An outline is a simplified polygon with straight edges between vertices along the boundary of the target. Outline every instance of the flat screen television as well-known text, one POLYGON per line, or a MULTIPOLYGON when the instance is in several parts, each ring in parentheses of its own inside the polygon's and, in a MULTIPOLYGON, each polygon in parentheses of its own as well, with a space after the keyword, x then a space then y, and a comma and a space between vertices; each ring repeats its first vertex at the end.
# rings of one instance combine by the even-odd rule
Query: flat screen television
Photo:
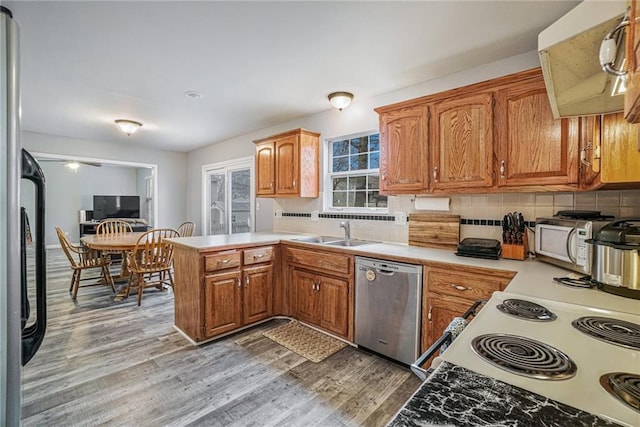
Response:
POLYGON ((93 195, 93 220, 100 220, 108 218, 140 218, 140 205, 139 196, 125 196, 103 195, 93 195))

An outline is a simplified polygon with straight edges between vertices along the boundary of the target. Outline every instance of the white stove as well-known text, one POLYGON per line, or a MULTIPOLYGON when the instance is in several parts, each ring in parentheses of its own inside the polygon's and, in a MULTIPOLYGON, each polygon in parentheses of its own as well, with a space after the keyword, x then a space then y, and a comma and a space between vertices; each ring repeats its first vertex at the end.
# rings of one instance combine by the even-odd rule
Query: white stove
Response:
MULTIPOLYGON (((522 388, 624 425, 640 427, 640 413, 609 394, 600 384, 600 377, 607 373, 622 372, 640 375, 640 349, 624 347, 597 339, 578 330, 571 323, 577 319, 587 316, 615 319, 640 325, 640 312, 633 314, 560 302, 508 292, 496 292, 485 306, 441 356, 435 359, 431 367, 436 367, 442 359, 476 372, 522 388), (567 356, 570 363, 574 363, 574 371, 548 379, 540 379, 535 375, 531 377, 505 369, 500 363, 491 362, 472 348, 472 342, 487 334, 490 342, 496 334, 521 337, 526 341, 534 340, 552 348, 567 356), (555 317, 544 314, 544 321, 514 317, 496 308, 507 300, 526 300, 548 309, 555 317)), ((514 352, 519 353, 518 344, 514 352)))

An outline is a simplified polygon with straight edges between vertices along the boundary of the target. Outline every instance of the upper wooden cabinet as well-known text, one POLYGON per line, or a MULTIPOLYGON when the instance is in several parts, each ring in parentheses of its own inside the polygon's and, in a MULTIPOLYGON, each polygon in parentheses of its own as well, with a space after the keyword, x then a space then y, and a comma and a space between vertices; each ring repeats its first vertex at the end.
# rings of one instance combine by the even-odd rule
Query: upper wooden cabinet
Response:
POLYGON ((538 73, 532 77, 507 86, 496 93, 496 133, 498 141, 497 154, 499 178, 498 186, 561 185, 578 184, 578 166, 577 162, 579 135, 579 118, 554 120, 542 76, 538 73))
POLYGON ((380 166, 380 193, 385 194, 396 194, 421 192, 427 188, 428 184, 427 176, 428 148, 426 144, 428 133, 428 107, 421 105, 392 111, 385 113, 380 112, 380 126, 381 140, 380 149, 381 153, 380 166))
POLYGON ((256 147, 256 195, 260 197, 319 197, 319 134, 302 129, 297 129, 255 141, 256 147))
POLYGON ((484 188, 493 186, 492 168, 493 150, 493 95, 488 93, 453 98, 434 104, 432 111, 431 164, 432 184, 431 188, 436 191, 463 188, 484 188))
POLYGON ((626 40, 625 53, 628 73, 627 78, 627 89, 625 94, 624 111, 624 115, 627 121, 631 123, 640 123, 640 21, 637 0, 629 0, 629 23, 626 33, 626 40))

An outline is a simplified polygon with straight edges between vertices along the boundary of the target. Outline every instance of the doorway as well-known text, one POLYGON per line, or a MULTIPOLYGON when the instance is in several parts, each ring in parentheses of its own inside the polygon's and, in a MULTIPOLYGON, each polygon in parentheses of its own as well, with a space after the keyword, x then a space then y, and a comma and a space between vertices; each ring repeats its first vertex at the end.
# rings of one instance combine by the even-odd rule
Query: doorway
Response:
POLYGON ((216 235, 233 234, 254 231, 255 225, 254 157, 245 157, 233 161, 211 164, 203 166, 203 223, 202 228, 205 235, 216 235))

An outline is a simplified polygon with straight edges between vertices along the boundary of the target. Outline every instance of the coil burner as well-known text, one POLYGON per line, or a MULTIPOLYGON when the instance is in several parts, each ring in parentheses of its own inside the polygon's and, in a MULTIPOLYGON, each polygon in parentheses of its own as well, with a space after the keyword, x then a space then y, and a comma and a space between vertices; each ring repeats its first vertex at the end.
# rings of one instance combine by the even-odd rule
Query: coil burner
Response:
POLYGON ((587 316, 579 318, 573 321, 572 324, 576 329, 592 337, 605 342, 627 348, 636 350, 640 350, 640 325, 622 320, 604 317, 587 316))
POLYGON ((640 375, 622 372, 606 373, 600 377, 600 384, 606 391, 619 400, 636 411, 640 412, 640 375))
POLYGON ((574 278, 572 277, 557 277, 552 279, 554 283, 570 287, 579 288, 595 288, 596 284, 591 281, 589 277, 574 278))
POLYGON ((521 376, 545 380, 562 380, 571 378, 576 375, 577 368, 575 364, 566 354, 551 346, 532 339, 520 336, 504 334, 485 334, 474 338, 471 343, 471 347, 476 354, 494 366, 521 376))
POLYGON ((498 310, 506 314, 523 319, 534 321, 552 321, 556 319, 556 315, 543 306, 526 300, 516 299, 506 299, 500 304, 496 306, 498 310))

